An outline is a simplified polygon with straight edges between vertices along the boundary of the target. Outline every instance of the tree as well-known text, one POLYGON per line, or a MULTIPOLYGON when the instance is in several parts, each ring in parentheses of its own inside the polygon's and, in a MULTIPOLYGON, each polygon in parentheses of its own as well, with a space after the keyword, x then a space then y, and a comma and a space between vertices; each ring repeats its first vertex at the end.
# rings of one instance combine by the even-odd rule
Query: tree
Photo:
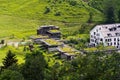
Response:
POLYGON ((37 51, 33 51, 31 54, 27 54, 25 60, 25 64, 23 65, 22 72, 23 75, 26 80, 44 80, 44 73, 45 69, 47 66, 47 64, 44 58, 43 54, 44 53, 38 50, 35 50, 37 51))
POLYGON ((58 77, 60 77, 60 80, 119 80, 120 78, 120 53, 118 53, 114 52, 110 54, 106 54, 103 52, 97 52, 96 54, 94 53, 89 53, 83 56, 83 55, 78 56, 78 57, 70 62, 67 62, 67 66, 66 63, 63 63, 63 67, 60 72, 59 74, 62 74, 58 77))
POLYGON ((77 5, 77 1, 75 0, 70 0, 68 1, 70 5, 74 6, 77 5))
POLYGON ((120 22, 120 10, 118 10, 118 22, 120 22))
POLYGON ((16 55, 11 52, 11 50, 9 50, 5 58, 4 57, 2 64, 3 62, 3 68, 5 69, 13 65, 14 64, 16 64, 18 60, 16 59, 16 55))
POLYGON ((90 11, 89 16, 88 23, 92 23, 93 17, 93 13, 91 12, 90 11))
POLYGON ((106 23, 114 23, 116 21, 115 18, 115 13, 116 9, 115 5, 115 1, 107 0, 104 1, 106 2, 103 1, 105 6, 104 9, 104 13, 106 18, 105 22, 106 20, 106 23))
POLYGON ((106 19, 106 23, 114 23, 115 21, 115 17, 114 8, 112 7, 108 7, 106 11, 106 15, 105 13, 106 19))
POLYGON ((0 78, 0 80, 24 80, 24 79, 21 73, 20 73, 16 71, 9 70, 5 70, 1 73, 0 78))

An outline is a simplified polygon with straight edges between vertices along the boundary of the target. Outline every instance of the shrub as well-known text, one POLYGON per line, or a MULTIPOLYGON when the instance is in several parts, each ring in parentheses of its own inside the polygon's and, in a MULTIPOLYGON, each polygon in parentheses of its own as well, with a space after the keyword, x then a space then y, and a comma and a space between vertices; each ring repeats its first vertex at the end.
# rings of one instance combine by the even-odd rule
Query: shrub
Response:
POLYGON ((73 6, 77 5, 77 1, 74 0, 70 0, 69 3, 69 4, 73 6))
POLYGON ((55 16, 61 16, 61 12, 57 12, 56 11, 55 16))
POLYGON ((44 14, 46 14, 50 12, 50 8, 49 7, 45 7, 45 11, 44 14))

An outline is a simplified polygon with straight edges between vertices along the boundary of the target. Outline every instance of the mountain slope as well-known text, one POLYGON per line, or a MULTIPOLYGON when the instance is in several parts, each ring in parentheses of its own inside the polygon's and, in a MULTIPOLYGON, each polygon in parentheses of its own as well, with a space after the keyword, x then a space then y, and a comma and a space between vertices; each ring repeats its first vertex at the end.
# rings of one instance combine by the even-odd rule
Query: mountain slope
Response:
MULTIPOLYGON (((9 0, 0 0, 0 16, 4 16, 2 17, 0 19, 1 20, 0 27, 3 28, 4 26, 4 30, 7 30, 8 27, 11 27, 8 29, 12 31, 11 32, 7 31, 5 32, 8 33, 17 35, 13 32, 17 32, 18 35, 19 34, 23 31, 28 29, 30 30, 35 29, 39 26, 37 25, 51 24, 61 26, 62 28, 63 33, 69 34, 67 32, 67 28, 71 27, 69 28, 71 29, 75 27, 77 27, 76 30, 72 30, 75 31, 79 29, 82 24, 87 22, 89 18, 89 13, 92 12, 93 14, 93 21, 102 21, 102 13, 97 10, 87 5, 86 2, 85 2, 81 0, 9 0), (20 27, 20 33, 19 30, 15 29, 15 26, 20 27), (16 24, 16 20, 17 20, 18 20, 18 24, 16 24), (3 22, 9 22, 11 23, 5 23, 3 22), (5 16, 9 16, 7 17, 3 17, 5 16), (3 19, 4 18, 4 21, 2 21, 3 19), (9 21, 7 19, 9 18, 9 21), (26 23, 23 22, 27 21, 26 22, 26 23), (13 25, 8 25, 11 24, 13 25), (11 17, 15 17, 13 18, 11 17), (26 24, 28 25, 25 25, 26 24), (16 17, 16 19, 15 18, 16 17)), ((6 34, 3 35, 7 36, 6 34)), ((3 34, 3 33, 4 32, 0 33, 3 34)), ((21 36, 22 37, 25 35, 21 36)))

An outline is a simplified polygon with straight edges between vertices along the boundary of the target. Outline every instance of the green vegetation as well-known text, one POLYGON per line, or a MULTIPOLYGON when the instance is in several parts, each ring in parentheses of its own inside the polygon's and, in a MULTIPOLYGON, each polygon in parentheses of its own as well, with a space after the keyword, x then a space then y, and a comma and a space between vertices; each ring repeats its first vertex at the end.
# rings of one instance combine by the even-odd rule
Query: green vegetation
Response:
POLYGON ((60 47, 59 49, 64 52, 71 53, 72 52, 76 52, 76 50, 71 47, 67 46, 63 46, 65 47, 60 47))
POLYGON ((44 39, 49 37, 47 36, 39 35, 35 35, 31 37, 34 38, 43 38, 44 39))
POLYGON ((99 0, 101 1, 97 0, 90 0, 88 3, 89 5, 98 10, 102 12, 103 14, 104 12, 105 19, 105 23, 110 23, 119 22, 120 17, 119 16, 120 5, 120 1, 116 0, 113 1, 109 0, 99 0))
POLYGON ((33 34, 35 34, 35 30, 37 25, 36 22, 38 21, 23 18, 19 17, 12 16, 6 15, 1 15, 0 13, 0 30, 1 28, 0 35, 1 33, 0 37, 3 37, 1 38, 6 37, 12 38, 10 37, 14 36, 14 38, 20 38, 27 37, 33 34))
POLYGON ((84 48, 85 51, 90 52, 101 51, 112 50, 116 49, 116 48, 112 46, 108 46, 98 45, 100 46, 89 48, 84 48))
POLYGON ((3 62, 3 68, 5 68, 5 69, 9 67, 14 64, 16 64, 18 60, 16 59, 16 55, 9 50, 7 53, 6 57, 4 58, 2 64, 3 62))
POLYGON ((44 75, 45 67, 47 67, 47 64, 42 53, 44 52, 41 52, 37 50, 38 51, 35 51, 31 54, 27 54, 25 59, 26 59, 25 63, 22 70, 22 73, 25 79, 26 80, 33 80, 31 79, 39 80, 43 80, 44 79, 44 75))
MULTIPOLYGON (((119 22, 120 20, 120 1, 116 0, 110 1, 112 0, 0 0, 0 39, 1 43, 5 42, 1 40, 9 41, 13 40, 17 41, 21 39, 23 41, 28 38, 32 35, 36 35, 36 30, 38 26, 43 25, 54 25, 59 26, 62 34, 62 40, 66 39, 65 43, 79 50, 85 50, 89 51, 88 54, 83 55, 79 54, 74 60, 69 61, 60 59, 60 55, 56 52, 50 53, 48 55, 48 52, 41 49, 40 50, 40 46, 36 45, 35 44, 34 51, 33 49, 30 53, 29 45, 22 45, 24 42, 18 47, 16 48, 12 46, 5 45, 4 47, 0 48, 0 80, 80 80, 119 80, 120 78, 120 53, 113 52, 109 54, 102 52, 97 52, 96 54, 92 53, 92 51, 110 49, 115 49, 112 47, 108 48, 108 47, 99 46, 95 48, 87 48, 87 47, 89 40, 89 32, 96 24, 107 23, 119 22), (11 63, 11 60, 7 59, 8 58, 6 54, 10 49, 14 55, 15 54, 18 61, 16 64, 11 64, 5 68, 1 67, 3 66, 7 63, 11 63), (4 64, 2 64, 2 60, 4 64)), ((73 48, 69 47, 64 47, 60 49, 71 54, 77 54, 77 53, 73 48)), ((61 43, 51 39, 46 39, 45 42, 51 45, 60 45, 61 43)), ((43 36, 34 36, 35 38, 42 37, 43 39, 43 36)), ((53 32, 57 32, 55 29, 54 31, 50 31, 53 32)))
POLYGON ((12 50, 12 52, 16 54, 18 61, 19 65, 20 64, 24 62, 24 58, 25 54, 24 55, 25 51, 24 53, 23 50, 24 48, 22 46, 18 48, 15 48, 11 46, 6 46, 8 47, 4 47, 0 49, 0 55, 1 53, 0 58, 0 65, 4 65, 2 63, 3 59, 5 56, 8 50, 12 50))
POLYGON ((58 30, 51 30, 48 32, 53 33, 60 33, 60 31, 58 30))
POLYGON ((62 43, 57 41, 53 39, 44 39, 45 43, 47 43, 49 45, 61 45, 62 43))
POLYGON ((16 80, 18 77, 18 80, 34 80, 32 79, 39 80, 44 80, 42 79, 49 80, 76 80, 80 79, 84 80, 88 79, 93 80, 105 80, 103 79, 112 80, 119 80, 120 76, 119 77, 120 65, 119 67, 120 61, 119 62, 120 57, 120 54, 115 52, 114 52, 110 54, 104 54, 104 52, 97 52, 97 54, 91 53, 84 55, 78 55, 74 60, 61 62, 63 63, 61 64, 56 61, 52 63, 54 65, 49 65, 49 62, 53 62, 49 59, 53 59, 49 56, 49 57, 44 55, 45 51, 41 51, 43 50, 37 48, 37 50, 33 50, 35 51, 28 53, 27 51, 26 55, 27 54, 25 58, 25 63, 21 64, 23 65, 18 64, 16 65, 12 65, 6 69, 2 69, 0 76, 0 80, 10 79, 11 80, 16 80))
POLYGON ((74 31, 69 31, 68 27, 69 28, 72 30, 76 27, 75 31, 78 30, 78 27, 79 29, 81 25, 87 21, 88 21, 89 15, 89 11, 93 11, 94 12, 93 17, 93 22, 97 20, 97 21, 101 21, 102 19, 102 15, 100 12, 89 6, 84 2, 82 0, 75 2, 74 7, 71 1, 63 1, 43 0, 30 0, 32 1, 26 0, 22 0, 16 1, 14 0, 10 1, 6 0, 2 1, 4 0, 0 1, 0 28, 1 30, 0 35, 1 33, 0 37, 8 37, 12 35, 13 35, 17 38, 27 37, 33 34, 36 34, 35 30, 39 25, 52 24, 59 26, 60 26, 63 33, 63 34, 68 35, 66 34, 71 35, 74 31))
POLYGON ((1 74, 3 75, 0 75, 0 80, 24 80, 24 78, 20 72, 16 71, 8 70, 4 70, 1 74))

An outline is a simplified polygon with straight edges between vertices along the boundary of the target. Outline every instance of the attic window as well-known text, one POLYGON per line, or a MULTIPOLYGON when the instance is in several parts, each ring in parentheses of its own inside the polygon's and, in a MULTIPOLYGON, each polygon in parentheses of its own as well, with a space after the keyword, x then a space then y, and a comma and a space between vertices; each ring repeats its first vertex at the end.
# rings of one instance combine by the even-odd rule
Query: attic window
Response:
POLYGON ((111 27, 110 29, 109 27, 109 31, 112 31, 111 27))
POLYGON ((120 25, 117 27, 120 28, 120 25))
POLYGON ((110 31, 114 31, 118 28, 114 27, 113 28, 109 28, 110 31))
POLYGON ((110 37, 113 36, 109 33, 110 34, 106 34, 110 37))
POLYGON ((116 36, 120 36, 120 33, 115 33, 116 36))

